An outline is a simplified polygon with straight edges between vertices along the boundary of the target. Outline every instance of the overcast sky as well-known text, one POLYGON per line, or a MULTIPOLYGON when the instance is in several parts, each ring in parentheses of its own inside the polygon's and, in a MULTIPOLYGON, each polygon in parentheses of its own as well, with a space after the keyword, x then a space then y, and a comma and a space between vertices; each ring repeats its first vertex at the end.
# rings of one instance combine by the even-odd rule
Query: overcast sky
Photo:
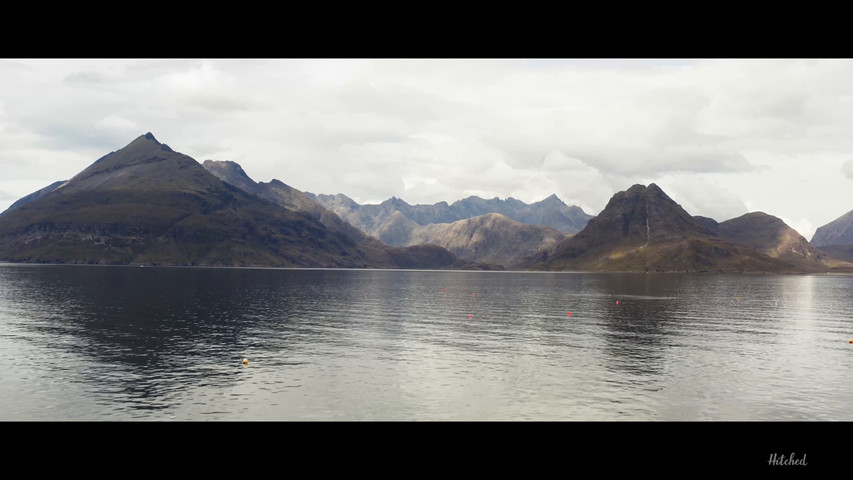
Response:
POLYGON ((163 143, 198 160, 236 160, 255 181, 280 180, 300 190, 316 193, 343 193, 360 203, 376 203, 393 196, 415 203, 452 202, 471 195, 538 201, 554 193, 566 203, 598 215, 612 195, 637 183, 656 183, 692 215, 705 215, 721 221, 759 210, 779 217, 810 240, 814 230, 853 209, 853 60, 473 60, 97 60, 75 59, 44 60, 0 59, 0 212, 21 197, 55 181, 70 178, 99 158, 150 131, 163 143))

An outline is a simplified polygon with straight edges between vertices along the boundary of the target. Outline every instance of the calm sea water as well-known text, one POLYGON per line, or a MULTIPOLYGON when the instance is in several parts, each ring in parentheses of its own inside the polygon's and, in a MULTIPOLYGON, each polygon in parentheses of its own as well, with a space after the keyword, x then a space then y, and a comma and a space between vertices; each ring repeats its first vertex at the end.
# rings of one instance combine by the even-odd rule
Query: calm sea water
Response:
POLYGON ((853 420, 853 344, 853 276, 704 275, 243 269, 0 265, 0 416, 0 420, 702 420, 853 420))

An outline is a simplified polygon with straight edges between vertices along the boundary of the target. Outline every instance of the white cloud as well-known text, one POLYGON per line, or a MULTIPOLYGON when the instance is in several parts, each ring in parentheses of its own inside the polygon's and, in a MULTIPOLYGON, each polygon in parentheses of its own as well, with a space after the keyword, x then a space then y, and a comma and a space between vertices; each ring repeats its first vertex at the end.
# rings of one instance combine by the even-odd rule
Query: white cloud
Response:
POLYGON ((708 217, 720 222, 740 216, 748 212, 747 206, 742 199, 724 187, 719 182, 709 181, 700 176, 679 174, 667 176, 655 183, 665 191, 672 199, 678 203, 690 214, 708 217))
POLYGON ((780 217, 781 220, 790 227, 797 231, 798 233, 806 239, 811 239, 815 232, 816 228, 809 220, 805 218, 801 218, 795 221, 784 217, 780 217))
POLYGON ((95 128, 107 131, 118 131, 130 135, 139 130, 138 125, 134 122, 123 117, 117 114, 112 114, 98 120, 94 125, 95 128))

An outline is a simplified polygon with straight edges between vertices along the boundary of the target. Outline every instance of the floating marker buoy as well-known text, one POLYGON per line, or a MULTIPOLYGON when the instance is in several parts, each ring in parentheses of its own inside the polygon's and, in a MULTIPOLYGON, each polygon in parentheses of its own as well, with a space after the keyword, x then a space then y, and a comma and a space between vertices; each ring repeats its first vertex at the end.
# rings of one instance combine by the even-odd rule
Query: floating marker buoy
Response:
POLYGON ((468 317, 469 319, 472 318, 472 316, 470 313, 468 317))
POLYGON ((572 312, 570 311, 566 313, 569 315, 567 316, 571 316, 572 314, 572 312))
POLYGON ((244 358, 242 361, 243 366, 244 365, 248 365, 249 362, 248 359, 244 358))
POLYGON ((849 343, 852 344, 853 344, 853 339, 849 340, 849 343))
POLYGON ((476 296, 476 293, 472 293, 472 297, 476 296))
POLYGON ((617 305, 619 305, 619 301, 617 299, 616 304, 617 305))

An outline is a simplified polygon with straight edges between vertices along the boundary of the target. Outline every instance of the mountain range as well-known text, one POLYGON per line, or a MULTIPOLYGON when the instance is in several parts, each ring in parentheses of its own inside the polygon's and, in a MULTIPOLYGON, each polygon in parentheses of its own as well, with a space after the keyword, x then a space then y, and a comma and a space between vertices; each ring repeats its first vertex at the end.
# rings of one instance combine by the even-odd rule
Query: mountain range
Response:
MULTIPOLYGON (((52 185, 22 199, 0 216, 0 260, 18 262, 231 266, 409 268, 481 268, 458 259, 448 251, 436 246, 397 248, 384 245, 345 225, 333 230, 320 220, 334 223, 334 219, 317 212, 306 212, 288 208, 220 180, 192 158, 174 151, 147 132, 123 148, 104 156, 68 181, 52 185)), ((288 190, 276 184, 269 187, 271 195, 288 190)))
MULTIPOLYGON (((511 268, 528 255, 552 248, 567 236, 551 227, 517 222, 497 213, 480 215, 450 223, 434 223, 419 225, 405 215, 402 210, 394 210, 387 217, 383 216, 378 239, 388 245, 399 246, 437 245, 448 250, 462 260, 494 265, 500 265, 511 268)), ((340 232, 359 243, 368 242, 378 243, 377 239, 362 232, 314 200, 318 197, 304 193, 276 180, 266 183, 253 181, 236 162, 205 160, 202 165, 205 169, 227 183, 291 209, 308 213, 332 230, 340 232)), ((366 216, 370 209, 364 209, 361 215, 366 216)), ((425 222, 426 216, 421 214, 420 219, 425 222)), ((348 198, 338 194, 339 199, 348 198)), ((557 204, 565 206, 558 199, 557 204)), ((405 209, 409 212, 418 209, 405 209)))
POLYGON ((344 195, 315 195, 297 190, 278 180, 255 182, 235 162, 206 160, 203 164, 162 144, 149 133, 98 160, 68 181, 56 182, 17 201, 0 216, 0 261, 66 263, 293 267, 424 268, 501 268, 547 270, 681 272, 759 272, 804 273, 833 271, 853 272, 853 239, 848 238, 851 213, 818 230, 813 245, 778 218, 758 211, 722 222, 689 214, 656 185, 637 185, 615 194, 602 212, 595 218, 553 196, 529 205, 511 198, 505 200, 470 197, 450 204, 412 205, 394 197, 378 205, 360 205, 344 195), (845 243, 820 245, 818 241, 845 243))
POLYGON ((704 217, 693 217, 654 184, 648 186, 636 185, 613 196, 604 210, 576 235, 560 243, 551 255, 543 254, 529 260, 530 268, 540 270, 690 272, 771 272, 786 273, 819 272, 853 267, 816 251, 807 241, 777 218, 758 212, 720 223, 704 217))
POLYGON ((541 201, 529 204, 510 197, 505 200, 495 198, 487 200, 476 196, 471 196, 453 203, 441 202, 431 205, 410 205, 401 199, 393 197, 377 205, 360 205, 345 195, 308 194, 318 202, 338 214, 341 218, 365 232, 376 237, 389 245, 403 245, 408 240, 405 235, 401 237, 393 225, 401 215, 416 225, 445 224, 493 213, 499 213, 505 217, 520 223, 546 226, 567 234, 573 234, 579 232, 593 216, 585 213, 580 207, 567 205, 554 194, 541 201))

